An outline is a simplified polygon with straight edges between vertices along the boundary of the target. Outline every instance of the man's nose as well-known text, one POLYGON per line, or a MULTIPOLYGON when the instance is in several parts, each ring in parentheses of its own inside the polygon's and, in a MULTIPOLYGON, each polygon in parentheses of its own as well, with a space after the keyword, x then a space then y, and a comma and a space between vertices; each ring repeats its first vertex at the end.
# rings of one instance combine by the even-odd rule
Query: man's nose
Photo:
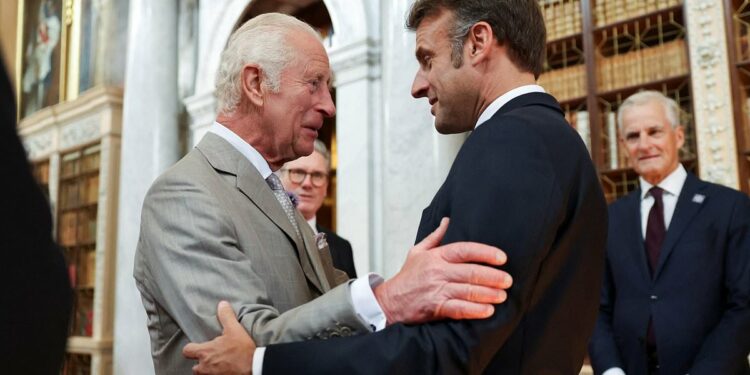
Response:
POLYGON ((323 97, 320 104, 319 109, 325 117, 330 118, 335 116, 336 110, 335 105, 332 99, 331 92, 328 90, 324 90, 323 97))
POLYGON ((411 89, 411 93, 414 98, 426 97, 429 86, 427 79, 424 77, 424 73, 420 70, 418 70, 415 75, 411 89))

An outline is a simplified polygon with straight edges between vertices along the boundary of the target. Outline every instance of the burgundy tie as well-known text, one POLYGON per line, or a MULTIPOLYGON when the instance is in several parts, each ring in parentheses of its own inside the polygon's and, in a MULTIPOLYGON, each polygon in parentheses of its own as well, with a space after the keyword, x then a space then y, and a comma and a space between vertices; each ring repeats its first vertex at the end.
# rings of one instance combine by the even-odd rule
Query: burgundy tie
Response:
POLYGON ((646 230, 645 243, 651 273, 652 277, 656 271, 661 247, 665 237, 666 231, 665 226, 663 200, 662 202, 663 189, 655 186, 648 191, 654 199, 654 203, 649 213, 646 230))
MULTIPOLYGON (((660 251, 666 233, 664 217, 663 200, 662 201, 663 191, 660 187, 654 186, 648 191, 654 199, 654 203, 649 213, 646 230, 645 245, 649 262, 649 267, 652 277, 654 276, 658 263, 660 251)), ((652 318, 650 317, 647 332, 647 343, 651 350, 655 350, 656 346, 656 341, 652 318)))

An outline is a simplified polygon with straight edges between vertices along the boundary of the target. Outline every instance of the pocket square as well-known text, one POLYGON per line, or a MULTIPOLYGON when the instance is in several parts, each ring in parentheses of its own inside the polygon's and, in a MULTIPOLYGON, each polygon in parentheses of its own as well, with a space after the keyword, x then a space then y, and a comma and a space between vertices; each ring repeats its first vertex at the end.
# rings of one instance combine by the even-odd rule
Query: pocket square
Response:
POLYGON ((315 240, 318 250, 321 250, 327 247, 328 247, 327 238, 326 239, 326 234, 322 232, 315 234, 315 240))

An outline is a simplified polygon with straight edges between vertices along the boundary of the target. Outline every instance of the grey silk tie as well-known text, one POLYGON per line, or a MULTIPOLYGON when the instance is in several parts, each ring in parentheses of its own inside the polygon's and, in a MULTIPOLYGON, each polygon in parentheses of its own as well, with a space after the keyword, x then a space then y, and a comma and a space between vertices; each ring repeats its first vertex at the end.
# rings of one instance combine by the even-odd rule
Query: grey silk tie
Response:
POLYGON ((282 184, 279 178, 276 174, 272 173, 266 180, 274 195, 281 205, 283 210, 290 221, 299 239, 302 238, 295 216, 295 209, 289 197, 286 193, 282 184))

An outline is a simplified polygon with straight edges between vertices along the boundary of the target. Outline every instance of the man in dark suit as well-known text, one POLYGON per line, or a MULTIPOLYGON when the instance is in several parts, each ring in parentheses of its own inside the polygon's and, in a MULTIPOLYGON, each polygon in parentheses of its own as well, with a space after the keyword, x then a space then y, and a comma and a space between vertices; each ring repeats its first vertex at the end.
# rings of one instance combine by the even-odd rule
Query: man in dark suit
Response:
POLYGON ((657 374, 664 375, 703 374, 750 374, 747 357, 750 352, 750 201, 744 194, 722 186, 702 181, 686 171, 679 161, 678 150, 684 143, 684 133, 679 121, 679 107, 675 101, 658 92, 644 91, 629 97, 621 106, 618 113, 621 141, 628 153, 630 164, 640 176, 640 188, 609 206, 609 232, 604 283, 602 291, 600 312, 589 350, 595 372, 599 374, 657 374))
POLYGON ((0 335, 2 339, 0 346, 0 372, 11 374, 52 374, 60 372, 65 348, 72 297, 71 290, 62 253, 52 240, 52 223, 49 205, 31 173, 25 151, 16 132, 16 113, 12 87, 0 60, 0 149, 1 154, 0 173, 5 179, 0 190, 2 213, 6 219, 0 227, 3 255, 0 283, 2 290, 3 302, 0 308, 0 335))
MULTIPOLYGON (((412 86, 413 97, 428 97, 439 133, 472 132, 460 150, 446 179, 430 205, 424 210, 417 236, 417 241, 438 226, 441 216, 452 218, 443 242, 476 241, 501 247, 509 255, 505 269, 515 278, 506 302, 497 306, 493 316, 485 320, 451 321, 409 326, 398 324, 374 334, 335 340, 302 342, 269 346, 252 354, 263 352, 262 366, 253 368, 266 374, 316 373, 321 374, 577 374, 582 365, 586 346, 596 318, 603 265, 606 230, 606 206, 596 172, 582 140, 566 122, 557 101, 534 82, 543 68, 546 29, 536 0, 416 0, 409 15, 408 26, 416 31, 416 55, 420 65, 412 86)), ((205 344, 193 344, 186 350, 200 359, 197 373, 210 373, 216 369, 232 372, 227 364, 246 362, 249 352, 233 357, 220 348, 236 339, 233 319, 224 319, 225 335, 205 344)))
POLYGON ((322 205, 328 191, 330 168, 330 155, 324 143, 316 138, 314 145, 314 149, 312 154, 287 162, 280 170, 281 180, 286 190, 293 193, 296 198, 296 208, 316 233, 325 233, 334 267, 345 272, 352 279, 357 278, 356 270, 354 265, 351 245, 348 241, 330 230, 318 224, 316 214, 322 205))

